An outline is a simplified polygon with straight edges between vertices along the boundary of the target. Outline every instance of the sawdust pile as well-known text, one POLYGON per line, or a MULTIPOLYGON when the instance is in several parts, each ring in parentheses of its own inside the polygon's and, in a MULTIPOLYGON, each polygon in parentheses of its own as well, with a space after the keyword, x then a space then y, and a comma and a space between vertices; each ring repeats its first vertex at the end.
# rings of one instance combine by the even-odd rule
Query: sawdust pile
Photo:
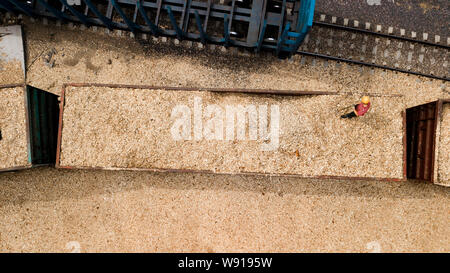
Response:
POLYGON ((62 144, 61 165, 84 167, 160 168, 206 170, 223 173, 257 172, 298 174, 306 176, 329 175, 402 178, 402 112, 404 105, 401 97, 373 97, 373 109, 361 119, 343 120, 338 117, 347 111, 343 108, 358 102, 359 96, 306 96, 288 97, 180 91, 115 89, 98 87, 79 88, 71 87, 66 92, 62 144), (246 106, 253 105, 257 111, 264 105, 269 109, 257 121, 266 120, 268 125, 262 128, 259 124, 250 126, 250 117, 246 116, 245 139, 238 139, 237 134, 239 127, 236 122, 232 128, 236 135, 225 141, 228 128, 226 117, 226 106, 246 106), (201 99, 203 110, 203 129, 213 116, 219 119, 219 130, 214 127, 213 132, 220 132, 218 139, 206 140, 204 135, 195 139, 194 98, 201 99), (171 116, 174 108, 181 105, 189 108, 188 127, 188 139, 177 140, 171 130, 179 116, 171 116), (279 107, 280 116, 279 121, 280 130, 268 138, 250 135, 250 127, 255 129, 270 128, 276 121, 271 112, 273 106, 279 107), (209 116, 205 113, 208 105, 219 106, 221 113, 209 116), (279 134, 279 145, 275 140, 279 134))
POLYGON ((24 99, 24 92, 23 88, 5 88, 0 90, 0 128, 2 136, 2 140, 0 140, 0 169, 5 168, 28 166, 27 138, 26 129, 26 121, 24 99))
POLYGON ((0 60, 0 85, 11 84, 19 84, 24 83, 24 73, 22 67, 22 65, 20 61, 8 61, 8 62, 0 60))
POLYGON ((109 36, 99 29, 97 33, 89 31, 80 32, 61 28, 57 31, 37 25, 25 25, 25 32, 28 38, 36 42, 28 45, 28 59, 36 61, 31 65, 27 75, 29 83, 39 88, 58 94, 63 83, 70 82, 85 82, 139 84, 165 86, 259 88, 322 90, 331 90, 330 86, 320 81, 319 77, 312 79, 307 79, 296 67, 290 71, 280 68, 285 65, 276 58, 270 55, 265 58, 253 56, 235 56, 204 50, 190 49, 168 43, 141 43, 134 39, 122 37, 109 36), (53 49, 57 52, 53 57, 55 64, 52 68, 48 66, 38 57, 53 49))
POLYGON ((440 123, 439 151, 438 156, 438 182, 446 185, 450 186, 450 103, 443 104, 442 119, 440 123))
MULTIPOLYGON (((296 56, 291 61, 279 60, 271 54, 256 55, 232 52, 222 53, 217 47, 215 51, 208 49, 198 49, 195 43, 190 47, 184 42, 177 47, 170 42, 165 42, 149 40, 145 41, 124 36, 128 33, 123 32, 120 38, 115 34, 105 34, 104 29, 98 28, 97 32, 90 30, 81 31, 77 29, 73 30, 67 27, 44 26, 39 23, 26 23, 24 28, 27 39, 27 59, 30 67, 27 73, 28 83, 39 88, 58 94, 63 83, 72 82, 86 82, 134 84, 143 85, 201 87, 240 88, 259 88, 297 90, 313 90, 357 93, 349 104, 356 103, 357 97, 365 93, 389 95, 403 95, 404 99, 397 105, 395 99, 388 99, 388 104, 374 105, 372 116, 377 117, 376 107, 392 108, 390 115, 394 116, 395 124, 399 124, 398 109, 414 106, 442 98, 450 98, 447 88, 447 83, 378 69, 370 69, 296 56), (49 65, 41 58, 52 51, 52 65, 49 65)), ((387 167, 387 173, 395 173, 394 177, 399 177, 399 172, 389 170, 398 167, 398 158, 402 152, 398 147, 391 149, 397 153, 395 161, 397 165, 387 167)), ((317 153, 323 155, 327 153, 322 151, 314 153, 306 153, 312 157, 302 158, 303 153, 299 152, 302 162, 310 162, 316 160, 317 153)), ((283 161, 286 167, 270 167, 271 172, 289 169, 291 165, 295 165, 294 161, 283 161)), ((372 123, 373 128, 384 128, 384 113, 378 116, 379 121, 372 123)), ((109 164, 104 161, 102 165, 128 165, 114 158, 109 164)), ((402 128, 398 126, 392 137, 398 140, 402 128)), ((329 109, 339 109, 347 105, 336 101, 336 108, 332 104, 329 109)), ((336 136, 348 133, 340 127, 336 127, 336 136)), ((280 146, 280 150, 292 153, 292 147, 280 146)), ((260 168, 253 166, 240 168, 247 171, 260 168)), ((348 173, 348 170, 337 169, 337 173, 348 173)), ((383 165, 391 161, 379 160, 379 164, 383 165)), ((384 131, 380 130, 373 135, 383 135, 384 131)), ((320 136, 327 137, 327 133, 319 132, 320 136)), ((314 147, 319 148, 317 142, 314 147)), ((323 138, 322 142, 329 141, 323 138)), ((336 157, 329 156, 330 160, 336 157)))

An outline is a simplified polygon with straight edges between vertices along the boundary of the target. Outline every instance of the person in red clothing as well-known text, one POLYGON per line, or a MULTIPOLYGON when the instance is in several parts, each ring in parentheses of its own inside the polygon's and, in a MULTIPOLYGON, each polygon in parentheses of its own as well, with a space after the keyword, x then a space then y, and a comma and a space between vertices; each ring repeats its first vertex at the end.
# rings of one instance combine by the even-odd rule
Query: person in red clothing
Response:
POLYGON ((370 106, 370 100, 368 96, 363 96, 360 103, 356 105, 355 106, 353 111, 349 113, 342 115, 341 118, 351 118, 355 117, 364 116, 367 111, 369 110, 370 106))

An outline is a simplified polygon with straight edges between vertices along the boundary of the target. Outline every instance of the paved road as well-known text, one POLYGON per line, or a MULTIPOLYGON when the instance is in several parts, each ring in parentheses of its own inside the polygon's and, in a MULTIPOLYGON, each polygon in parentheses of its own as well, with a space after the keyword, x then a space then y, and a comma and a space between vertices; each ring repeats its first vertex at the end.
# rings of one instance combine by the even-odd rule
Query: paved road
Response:
POLYGON ((407 31, 416 31, 418 34, 424 32, 429 33, 431 37, 435 35, 439 35, 446 39, 450 34, 450 0, 316 0, 316 19, 318 19, 318 14, 325 14, 345 18, 352 20, 358 20, 362 23, 369 22, 373 24, 379 24, 387 27, 391 26, 395 28, 403 28, 407 31))

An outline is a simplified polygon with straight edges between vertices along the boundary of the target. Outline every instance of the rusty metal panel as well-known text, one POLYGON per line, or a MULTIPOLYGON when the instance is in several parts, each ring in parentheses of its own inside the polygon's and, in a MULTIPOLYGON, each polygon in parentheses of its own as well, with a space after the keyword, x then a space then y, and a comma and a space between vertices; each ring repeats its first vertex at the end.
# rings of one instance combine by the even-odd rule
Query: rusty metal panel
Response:
POLYGON ((438 111, 438 101, 429 103, 410 108, 406 110, 406 115, 407 159, 406 157, 407 178, 423 180, 433 182, 435 145, 437 119, 438 111))
POLYGON ((403 179, 406 180, 407 178, 407 118, 406 111, 403 111, 402 114, 402 122, 403 134, 402 138, 403 146, 403 179))

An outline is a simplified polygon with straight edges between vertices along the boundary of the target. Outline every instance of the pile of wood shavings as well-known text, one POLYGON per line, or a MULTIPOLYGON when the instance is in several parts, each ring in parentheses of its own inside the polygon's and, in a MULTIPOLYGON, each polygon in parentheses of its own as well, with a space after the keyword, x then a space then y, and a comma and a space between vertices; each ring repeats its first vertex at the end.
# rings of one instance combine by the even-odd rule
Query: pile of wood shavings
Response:
POLYGON ((0 90, 0 129, 2 133, 2 140, 0 140, 0 169, 5 168, 28 166, 27 138, 26 129, 26 121, 24 99, 24 90, 21 88, 5 88, 0 90))
POLYGON ((206 170, 223 173, 257 172, 297 174, 307 176, 328 175, 402 178, 402 112, 404 105, 402 97, 375 97, 372 101, 373 107, 365 117, 351 120, 343 120, 338 117, 346 111, 340 108, 358 103, 359 96, 308 96, 288 97, 179 91, 118 89, 95 87, 87 87, 81 88, 69 87, 66 93, 62 138, 61 165, 79 167, 136 168, 160 168, 206 170), (193 111, 194 96, 202 99, 203 107, 214 104, 224 109, 226 105, 278 105, 280 109, 280 143, 277 149, 269 152, 261 151, 260 147, 264 140, 187 140, 177 141, 173 139, 170 129, 174 121, 171 117, 171 112, 176 105, 186 105, 193 111))
POLYGON ((3 84, 3 85, 8 84, 17 84, 24 83, 24 73, 22 67, 22 65, 20 61, 8 61, 8 62, 0 60, 0 85, 3 84))
POLYGON ((84 82, 113 83, 170 86, 237 88, 259 88, 313 90, 331 90, 333 87, 321 82, 318 76, 308 80, 298 68, 289 71, 279 68, 283 63, 275 57, 270 55, 266 59, 255 56, 238 56, 222 55, 217 52, 204 51, 176 47, 172 44, 151 44, 143 45, 134 39, 84 31, 82 36, 79 31, 73 31, 60 28, 56 31, 42 26, 26 25, 25 31, 29 41, 35 41, 29 43, 28 59, 34 59, 42 53, 54 47, 58 53, 54 55, 55 67, 47 67, 39 58, 30 68, 27 75, 30 84, 39 88, 58 94, 63 83, 70 82, 84 82))
POLYGON ((439 146, 438 159, 438 183, 450 186, 450 103, 443 104, 442 118, 440 122, 440 134, 438 148, 439 146))

